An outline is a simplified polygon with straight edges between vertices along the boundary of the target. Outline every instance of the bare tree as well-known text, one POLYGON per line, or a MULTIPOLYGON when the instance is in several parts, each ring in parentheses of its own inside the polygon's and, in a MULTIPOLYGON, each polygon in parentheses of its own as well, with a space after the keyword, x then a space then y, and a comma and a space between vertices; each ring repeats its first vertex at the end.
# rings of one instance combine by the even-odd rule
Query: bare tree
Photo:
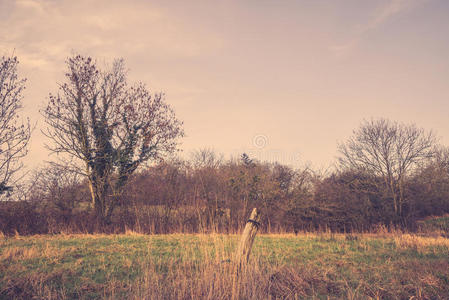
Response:
POLYGON ((376 176, 380 176, 383 180, 387 191, 392 199, 394 212, 398 217, 402 216, 402 211, 404 203, 404 181, 409 171, 410 171, 421 162, 433 156, 436 143, 436 138, 432 132, 427 132, 423 129, 419 128, 415 125, 406 125, 384 119, 378 119, 379 120, 364 121, 357 130, 353 131, 353 136, 344 143, 338 146, 341 157, 339 157, 339 163, 345 168, 356 169, 367 171, 376 176))
POLYGON ((164 95, 160 93, 151 94, 144 84, 138 83, 128 87, 123 60, 115 60, 111 68, 107 70, 100 70, 91 58, 77 55, 67 59, 66 81, 60 85, 58 94, 50 94, 48 105, 43 112, 48 127, 44 134, 53 142, 47 147, 55 153, 65 153, 82 164, 73 166, 79 173, 87 177, 97 220, 100 225, 109 220, 120 195, 131 174, 140 166, 148 161, 159 159, 176 150, 178 137, 183 136, 182 123, 176 118, 173 110, 164 100, 164 95))
POLYGON ((222 154, 217 154, 213 149, 209 148, 204 148, 193 151, 191 154, 191 160, 194 167, 195 168, 199 169, 200 168, 206 168, 206 167, 215 169, 219 167, 219 166, 223 164, 224 158, 222 154))
POLYGON ((25 88, 26 79, 19 79, 17 72, 18 61, 17 57, 1 57, 0 62, 0 194, 11 191, 12 187, 10 184, 14 174, 23 167, 21 160, 27 153, 27 147, 31 134, 31 128, 29 120, 23 123, 19 119, 18 111, 22 108, 22 93, 25 88))
POLYGON ((29 199, 31 200, 43 202, 47 205, 51 205, 58 209, 62 214, 65 211, 70 211, 74 209, 77 203, 77 195, 80 191, 81 180, 81 176, 77 173, 65 167, 55 163, 48 163, 41 168, 34 171, 31 177, 30 184, 29 199))

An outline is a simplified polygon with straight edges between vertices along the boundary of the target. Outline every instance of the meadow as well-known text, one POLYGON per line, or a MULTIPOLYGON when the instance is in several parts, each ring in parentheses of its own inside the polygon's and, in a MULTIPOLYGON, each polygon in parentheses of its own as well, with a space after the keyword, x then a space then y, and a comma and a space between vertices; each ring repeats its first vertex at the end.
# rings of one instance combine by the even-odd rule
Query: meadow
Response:
POLYGON ((119 235, 53 235, 0 237, 0 299, 124 299, 350 299, 449 299, 449 239, 439 236, 422 236, 398 233, 354 234, 311 233, 289 234, 262 234, 257 236, 248 266, 238 272, 232 260, 240 235, 197 234, 145 235, 130 232, 119 235))

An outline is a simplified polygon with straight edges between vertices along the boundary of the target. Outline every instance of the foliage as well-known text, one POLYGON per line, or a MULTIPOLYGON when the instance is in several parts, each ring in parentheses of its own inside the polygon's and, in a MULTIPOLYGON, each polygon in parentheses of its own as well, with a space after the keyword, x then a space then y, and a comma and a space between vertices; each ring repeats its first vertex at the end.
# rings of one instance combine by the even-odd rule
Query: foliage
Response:
POLYGON ((177 120, 172 109, 165 101, 162 93, 151 94, 143 83, 128 86, 123 60, 115 60, 110 70, 101 70, 91 58, 77 55, 67 59, 66 82, 62 83, 57 94, 51 94, 46 108, 43 112, 48 127, 46 133, 52 142, 47 147, 54 152, 68 154, 72 159, 76 159, 79 164, 72 165, 73 169, 87 178, 97 219, 100 225, 109 220, 119 200, 119 196, 132 173, 143 164, 150 160, 156 160, 176 150, 177 138, 183 135, 181 127, 182 123, 177 120))
POLYGON ((46 165, 36 174, 28 197, 29 201, 18 204, 10 203, 0 203, 0 231, 10 235, 17 231, 21 234, 71 232, 123 232, 127 229, 148 233, 203 232, 238 232, 244 225, 249 211, 256 206, 262 211, 261 231, 266 232, 289 232, 330 230, 336 232, 366 232, 381 226, 412 231, 418 230, 417 221, 427 217, 449 213, 449 174, 445 164, 436 159, 430 161, 404 180, 404 196, 406 200, 403 209, 404 220, 398 223, 391 200, 383 187, 383 178, 366 172, 349 170, 331 173, 325 176, 318 176, 308 168, 294 169, 284 165, 263 163, 253 160, 248 164, 241 160, 222 160, 205 164, 177 159, 163 162, 134 173, 131 177, 126 189, 120 196, 109 224, 99 228, 95 219, 90 217, 92 210, 89 201, 90 194, 86 180, 69 170, 58 165, 46 165), (16 217, 24 214, 37 216, 22 218, 19 223, 16 217))

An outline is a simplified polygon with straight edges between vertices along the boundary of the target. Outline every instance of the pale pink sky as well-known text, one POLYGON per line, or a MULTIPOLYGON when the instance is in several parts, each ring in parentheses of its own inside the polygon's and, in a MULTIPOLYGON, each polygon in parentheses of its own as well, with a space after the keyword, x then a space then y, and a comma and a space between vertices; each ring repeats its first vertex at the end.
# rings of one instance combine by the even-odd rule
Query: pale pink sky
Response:
POLYGON ((28 79, 24 102, 25 114, 38 122, 27 163, 32 166, 48 158, 40 130, 44 123, 37 111, 44 106, 48 92, 55 92, 65 70, 64 59, 74 51, 93 56, 102 62, 123 56, 130 70, 130 80, 141 80, 155 91, 164 91, 168 102, 174 107, 180 119, 184 121, 186 134, 181 147, 187 153, 194 149, 210 147, 227 155, 235 155, 244 151, 262 159, 275 160, 298 166, 308 162, 317 167, 327 166, 335 160, 337 142, 345 140, 363 119, 383 117, 407 123, 414 122, 423 128, 435 130, 445 145, 449 145, 449 0, 340 1, 146 1, 0 0, 0 54, 16 54, 21 62, 20 73, 28 79), (257 147, 262 139, 263 147, 257 147))

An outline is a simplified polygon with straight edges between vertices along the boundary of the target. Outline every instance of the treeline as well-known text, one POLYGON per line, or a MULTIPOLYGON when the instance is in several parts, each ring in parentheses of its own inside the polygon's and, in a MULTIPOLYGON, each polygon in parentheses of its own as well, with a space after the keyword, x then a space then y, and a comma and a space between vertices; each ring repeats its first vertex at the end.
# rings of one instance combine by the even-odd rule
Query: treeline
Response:
POLYGON ((189 161, 175 160, 161 163, 134 174, 127 185, 109 222, 99 229, 90 199, 88 186, 83 178, 57 165, 51 165, 36 173, 27 201, 6 201, 0 203, 0 230, 6 234, 27 234, 73 232, 121 232, 131 230, 148 233, 191 232, 237 232, 245 223, 248 212, 253 206, 262 209, 262 230, 268 232, 291 232, 305 230, 329 230, 341 232, 368 231, 380 226, 392 226, 415 231, 416 221, 430 215, 439 215, 449 212, 449 152, 442 151, 413 172, 404 182, 405 201, 402 215, 399 219, 395 213, 393 201, 381 178, 355 170, 336 171, 327 175, 321 175, 308 168, 296 169, 283 165, 258 162, 243 154, 241 159, 225 161, 209 149, 196 152, 195 157, 189 161))
POLYGON ((405 124, 383 119, 364 121, 344 143, 338 145, 339 158, 331 174, 322 174, 308 168, 296 169, 283 165, 259 162, 243 154, 240 159, 226 161, 210 150, 198 151, 191 160, 171 159, 178 148, 179 140, 184 136, 183 123, 177 118, 173 109, 166 101, 163 93, 153 93, 141 82, 129 83, 123 59, 115 60, 110 66, 102 67, 91 57, 74 55, 66 59, 66 71, 64 81, 58 84, 58 92, 50 93, 45 108, 40 111, 46 123, 42 130, 47 139, 47 148, 59 158, 35 173, 27 184, 18 183, 23 165, 22 158, 27 154, 32 128, 30 121, 20 122, 20 111, 26 79, 19 78, 17 70, 18 61, 17 57, 1 57, 0 62, 0 216, 0 231, 5 234, 26 234, 72 232, 122 232, 128 230, 153 233, 218 231, 223 232, 235 232, 245 224, 249 210, 256 206, 263 212, 262 230, 270 232, 307 230, 368 231, 378 226, 397 227, 415 231, 417 219, 449 212, 449 151, 439 144, 433 132, 422 129, 413 124, 405 124))

